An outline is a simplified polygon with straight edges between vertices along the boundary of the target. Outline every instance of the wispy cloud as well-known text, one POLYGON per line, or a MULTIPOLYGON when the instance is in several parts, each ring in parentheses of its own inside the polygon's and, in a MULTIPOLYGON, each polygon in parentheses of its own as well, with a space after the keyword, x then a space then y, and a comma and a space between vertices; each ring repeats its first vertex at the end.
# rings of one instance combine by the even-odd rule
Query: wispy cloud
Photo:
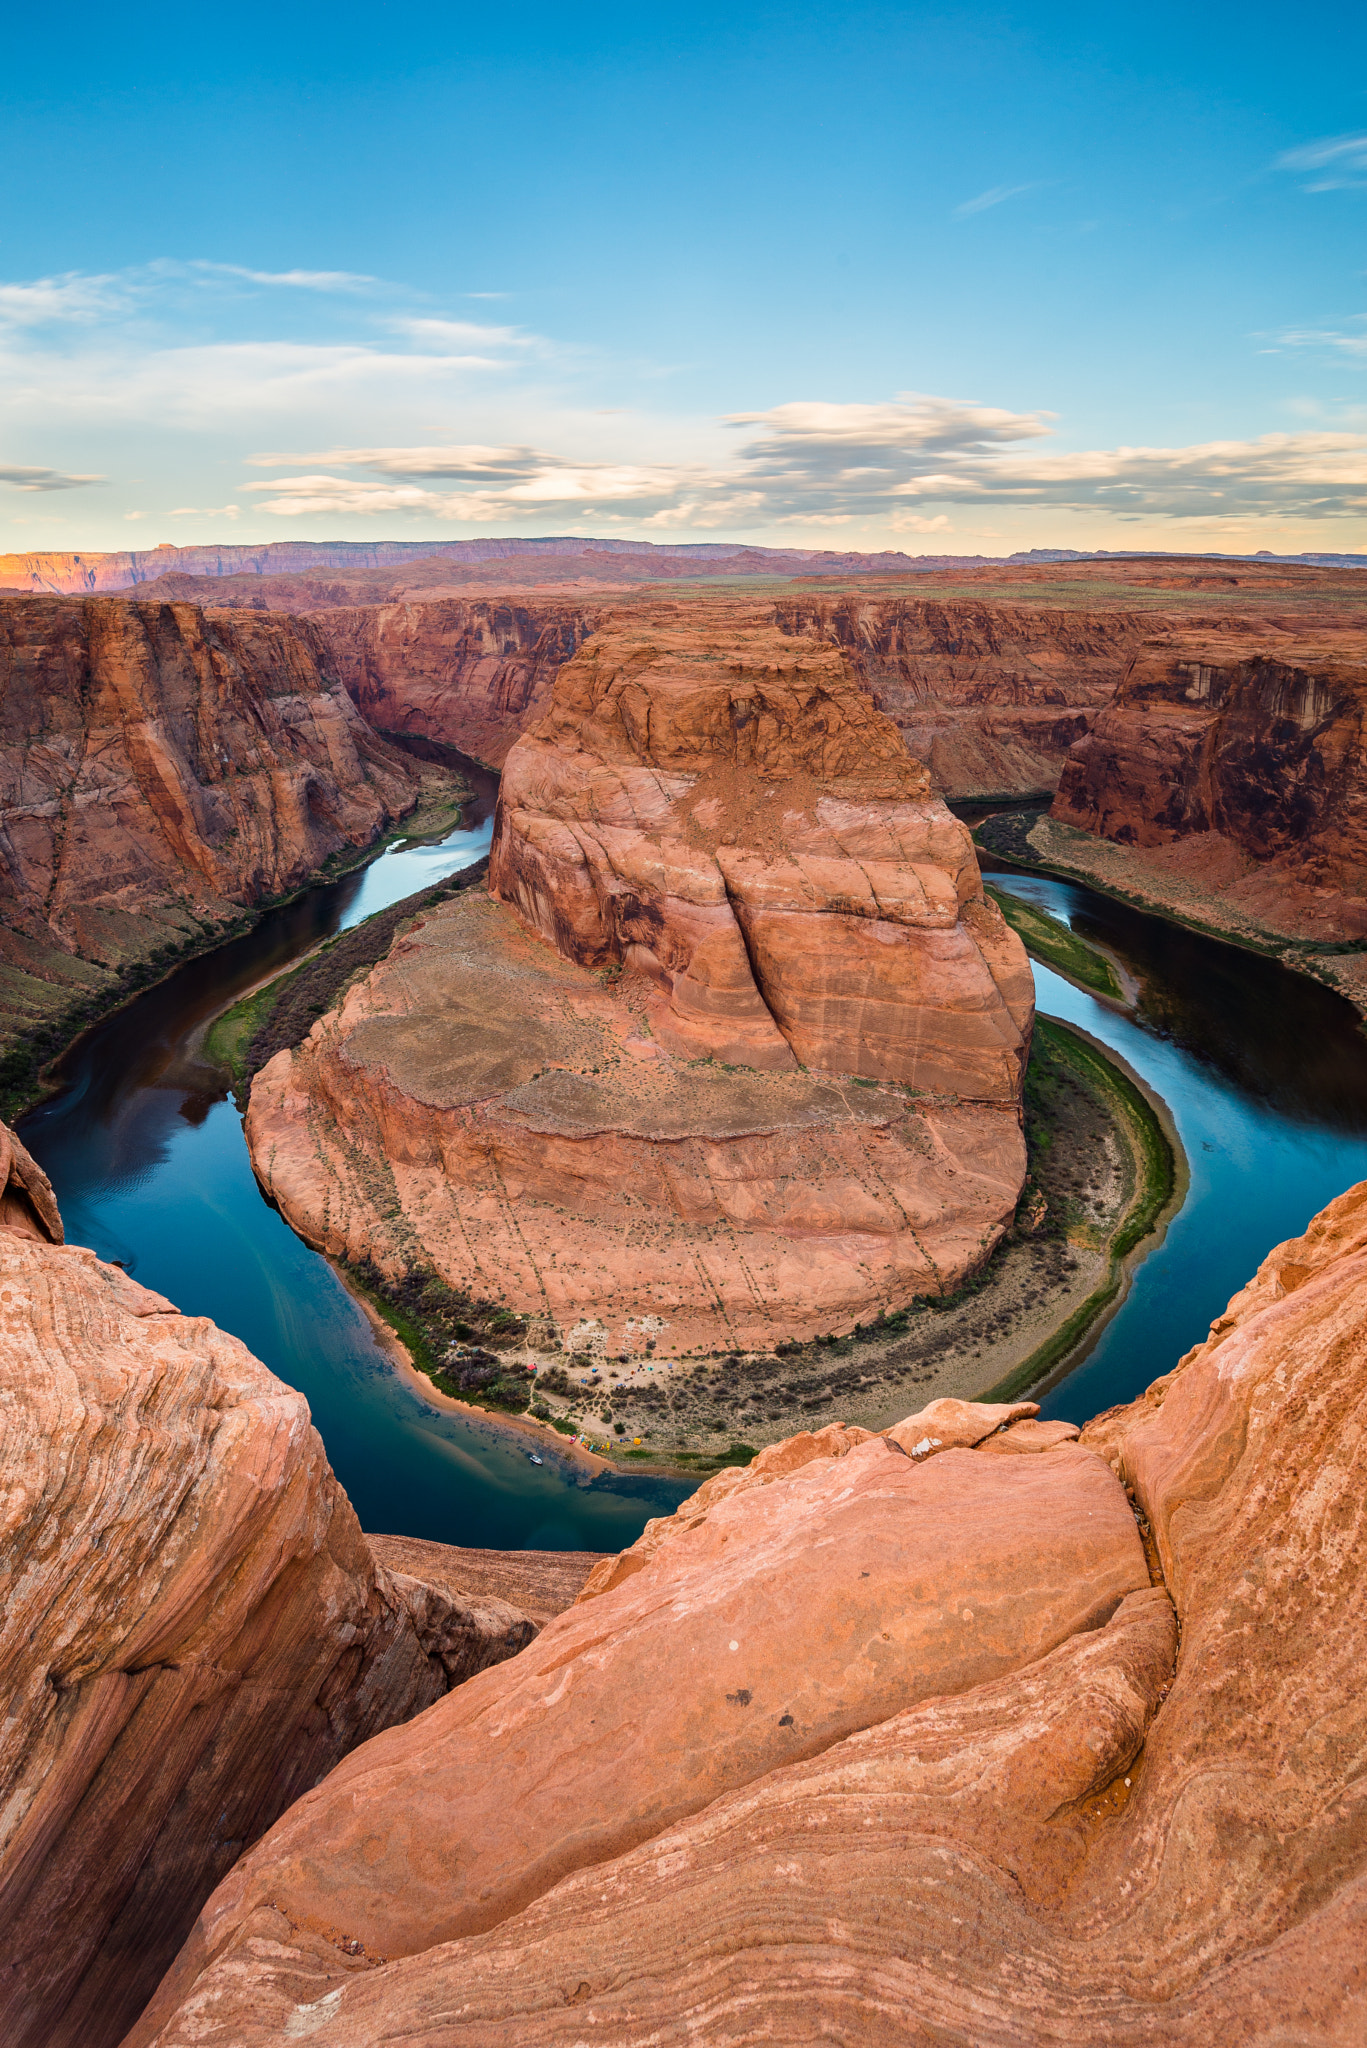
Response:
POLYGON ((68 273, 27 282, 0 284, 0 323, 18 327, 30 327, 56 322, 90 322, 118 310, 127 298, 123 279, 111 274, 95 275, 68 273))
POLYGON ((1280 348, 1320 347, 1345 356, 1367 358, 1367 315, 1354 316, 1349 325, 1357 331, 1328 328, 1311 328, 1287 330, 1276 337, 1280 348))
MULTIPOLYGON (((1046 416, 915 394, 883 405, 798 402, 728 418, 731 426, 752 430, 727 464, 588 462, 525 446, 380 447, 340 449, 292 460, 318 465, 302 475, 247 486, 274 515, 419 513, 464 523, 508 524, 540 510, 561 517, 632 515, 643 528, 830 526, 876 521, 893 533, 947 532, 951 518, 937 506, 1000 503, 1062 511, 1103 511, 1117 517, 1218 521, 1275 515, 1316 519, 1367 512, 1367 434, 1307 432, 1173 448, 1132 447, 1053 454, 1035 445, 1053 432, 1046 416), (327 469, 369 472, 360 477, 328 474, 327 469)), ((273 453, 252 458, 259 466, 290 467, 292 457, 273 453)))
POLYGON ((1321 138, 1282 154, 1276 160, 1276 167, 1290 172, 1311 174, 1303 189, 1312 192, 1367 188, 1367 133, 1360 133, 1321 138))
POLYGON ((1039 188, 1039 180, 1019 184, 993 187, 968 200, 961 203, 952 209, 954 217, 970 216, 997 206, 1015 197, 1039 188))
POLYGON ((381 282, 373 276, 342 271, 299 269, 275 272, 203 259, 192 259, 187 268, 203 274, 234 278, 265 286, 290 288, 325 293, 368 291, 381 282))
POLYGON ((82 475, 70 474, 46 468, 8 465, 0 465, 0 482, 23 491, 36 492, 61 491, 102 484, 108 480, 104 477, 92 474, 82 475))

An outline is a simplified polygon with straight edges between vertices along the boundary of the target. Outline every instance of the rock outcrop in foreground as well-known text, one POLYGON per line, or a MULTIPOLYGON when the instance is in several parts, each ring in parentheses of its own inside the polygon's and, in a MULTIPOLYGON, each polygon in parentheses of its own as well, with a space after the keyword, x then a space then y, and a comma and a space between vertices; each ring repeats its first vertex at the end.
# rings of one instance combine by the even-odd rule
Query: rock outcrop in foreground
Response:
POLYGON ((376 738, 331 672, 328 652, 305 623, 276 615, 217 612, 127 598, 0 598, 0 1003, 10 1033, 31 1030, 74 1004, 109 998, 124 970, 213 936, 247 907, 299 884, 339 850, 371 844, 391 817, 412 808, 419 786, 412 761, 376 738))
POLYGON ((1230 905, 1272 929, 1331 941, 1367 936, 1367 815, 1362 798, 1367 769, 1367 638, 1361 625, 1334 631, 1326 624, 1315 631, 1213 632, 1146 649, 1133 660, 1115 697, 1066 759, 1052 813, 1058 821, 1139 850, 1169 849, 1152 867, 1201 880, 1230 905))
POLYGON ((0 1172, 5 1180, 0 1252, 0 1469, 4 1475, 0 1573, 0 2037, 8 2048, 99 2048, 117 2041, 144 2005, 208 1894, 245 1849, 359 1742, 431 1704, 455 1684, 527 1644, 536 1625, 501 1599, 464 1595, 378 1564, 328 1463, 304 1401, 208 1320, 187 1317, 84 1249, 63 1246, 50 1186, 19 1143, 0 1125, 0 1172))
POLYGON ((584 1316, 606 1321, 616 1350, 647 1317, 661 1353, 769 1344, 842 1327, 955 1286, 985 1258, 1013 1214, 1025 1167, 1018 1106, 1034 1004, 1024 949, 983 893, 970 839, 833 651, 766 631, 598 635, 558 675, 549 714, 508 756, 489 871, 496 902, 463 900, 436 910, 292 1052, 279 1053, 254 1080, 246 1130, 259 1178, 308 1241, 395 1272, 428 1265, 453 1285, 568 1327, 584 1316))
POLYGON ((1362 1795, 1367 1706, 1360 1679, 1367 1626, 1367 1184, 1274 1252, 1197 1348, 1140 1400, 1075 1433, 1010 1412, 942 1402, 884 1437, 836 1427, 771 1448, 746 1471, 718 1475, 515 1658, 357 1751, 241 1860, 216 1893, 127 2048, 249 2048, 314 2036, 323 2048, 503 2044, 890 2041, 984 2044, 1358 2044, 1367 2032, 1367 1834, 1362 1795))

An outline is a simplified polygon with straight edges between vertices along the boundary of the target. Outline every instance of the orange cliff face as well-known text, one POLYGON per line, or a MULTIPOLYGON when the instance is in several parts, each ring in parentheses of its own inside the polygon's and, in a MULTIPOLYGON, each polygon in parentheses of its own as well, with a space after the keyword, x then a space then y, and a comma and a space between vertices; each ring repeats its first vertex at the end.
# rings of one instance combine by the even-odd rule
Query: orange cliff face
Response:
POLYGON ((838 651, 805 646, 762 626, 700 633, 680 617, 663 631, 625 626, 597 635, 559 676, 547 718, 515 748, 505 771, 490 867, 490 888, 568 958, 588 967, 630 968, 659 990, 648 1005, 654 1035, 669 1051, 778 1071, 810 1068, 991 1102, 1018 1103, 1034 993, 1021 946, 984 898, 969 833, 930 792, 929 776, 859 689, 838 651))
POLYGON ((31 1029, 55 1002, 107 991, 120 970, 204 935, 246 907, 301 883, 334 853, 367 845, 417 798, 414 764, 375 736, 331 673, 326 651, 306 624, 273 614, 220 613, 129 598, 0 598, 0 957, 11 1021, 31 1029))
POLYGON ((403 2042, 474 2048, 782 2041, 945 2042, 960 2048, 1205 2048, 1231 2042, 1347 2048, 1367 2037, 1367 1833, 1361 1820, 1367 1633, 1367 1184, 1274 1251, 1200 1344, 1136 1401, 1076 1431, 1012 1410, 941 1401, 882 1436, 837 1426, 770 1447, 745 1470, 719 1474, 593 1581, 527 1651, 353 1755, 245 1856, 214 1895, 127 2048, 257 2048, 310 2033, 339 2048, 403 2042))
POLYGON ((607 614, 604 602, 513 598, 502 600, 433 599, 389 604, 332 606, 312 614, 311 625, 328 652, 329 661, 365 718, 378 730, 451 747, 492 768, 501 768, 515 739, 543 716, 555 676, 607 614))
POLYGON ((1103 606, 1060 608, 1028 602, 1029 592, 1010 603, 933 592, 898 597, 854 591, 840 596, 777 601, 774 614, 782 630, 840 648, 876 703, 895 722, 911 754, 927 763, 937 789, 953 799, 1036 795, 1054 789, 1064 758, 1111 697, 1146 623, 1134 611, 1103 606))
POLYGON ((1299 622, 1268 622, 1259 629, 1189 634, 1178 645, 1149 645, 1133 659, 1114 701, 1068 756, 1052 811, 1055 820, 1143 852, 1170 848, 1164 862, 1218 888, 1233 907, 1287 931, 1313 930, 1320 939, 1367 934, 1367 817, 1361 800, 1367 763, 1367 625, 1330 620, 1311 630, 1299 622))
POLYGON ((0 1927, 0 2037, 8 2048, 113 2048, 147 2001, 207 1896, 241 1851, 356 1745, 532 1639, 535 1624, 499 1599, 463 1596, 376 1560, 330 1468, 303 1399, 206 1318, 188 1317, 85 1249, 65 1245, 50 1184, 12 1133, 0 1124, 0 1461, 6 1476, 0 1567, 0 1927))
POLYGON ((1031 974, 1021 946, 983 895, 970 841, 835 653, 762 628, 723 635, 682 623, 670 633, 602 633, 559 673, 548 717, 508 757, 486 898, 462 898, 430 913, 295 1051, 280 1053, 254 1080, 246 1128, 259 1178, 308 1241, 392 1272, 427 1264, 452 1284, 561 1325, 601 1318, 614 1351, 649 1322, 661 1357, 845 1328, 921 1294, 948 1291, 985 1259, 1013 1214, 1026 1166, 1018 1106, 1033 1011, 1031 974))

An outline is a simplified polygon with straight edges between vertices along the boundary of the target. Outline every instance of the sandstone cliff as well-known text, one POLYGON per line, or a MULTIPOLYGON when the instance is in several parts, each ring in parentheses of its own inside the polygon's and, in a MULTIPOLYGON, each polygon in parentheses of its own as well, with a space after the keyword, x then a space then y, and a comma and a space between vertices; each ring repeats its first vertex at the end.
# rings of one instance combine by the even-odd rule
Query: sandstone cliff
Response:
POLYGON ((1143 649, 1133 658, 1113 702, 1069 754, 1051 814, 1060 822, 1138 849, 1175 848, 1172 860, 1206 876, 1236 906, 1283 930, 1300 931, 1311 914, 1319 937, 1357 937, 1367 931, 1367 802, 1364 798, 1367 626, 1295 631, 1270 623, 1256 634, 1232 628, 1143 649))
POLYGON ((413 764, 374 736, 336 679, 327 651, 308 625, 285 618, 111 598, 0 598, 0 994, 11 1035, 35 1030, 116 987, 121 971, 210 935, 252 904, 302 882, 332 854, 373 842, 390 817, 412 807, 418 787, 413 764))
POLYGON ((314 615, 311 626, 328 650, 329 661, 365 718, 378 729, 454 747, 490 767, 501 768, 515 739, 544 713, 556 672, 604 619, 602 603, 434 600, 425 602, 329 608, 314 615))
POLYGON ((1064 757, 1109 701, 1145 624, 1140 615, 1111 606, 1066 609, 952 597, 897 597, 858 593, 778 602, 774 614, 782 630, 837 646, 902 733, 910 753, 929 764, 937 788, 952 798, 1034 794, 1055 788, 1064 757))
POLYGON ((8 2048, 98 2048, 117 2041, 145 2003, 204 1899, 242 1851, 359 1742, 430 1704, 455 1684, 525 1645, 536 1625, 504 1602, 378 1565, 331 1470, 302 1399, 205 1318, 188 1318, 82 1248, 64 1247, 50 1187, 21 1145, 0 1125, 0 1327, 0 1467, 5 1475, 0 1571, 0 2036, 8 2048))
POLYGON ((560 1324, 606 1318, 614 1351, 649 1326, 660 1352, 755 1346, 840 1328, 954 1286, 984 1259, 1012 1216, 1025 1169, 1018 1105, 1034 1004, 1027 959, 982 889, 970 841, 833 651, 758 627, 719 639, 684 622, 669 631, 601 633, 559 672, 548 716, 508 757, 490 863, 492 902, 466 899, 437 909, 293 1051, 280 1052, 254 1080, 246 1129, 258 1176, 307 1240, 395 1274, 427 1265, 455 1286, 560 1324))
POLYGON ((638 1568, 551 1623, 530 1651, 355 1753, 236 1866, 211 1901, 128 2048, 247 2048, 315 2034, 326 2044, 636 2044, 935 2041, 971 2048, 1056 2044, 1358 2043, 1367 2029, 1367 1842, 1361 1794, 1367 1703, 1360 1683, 1367 1587, 1367 1184, 1332 1204, 1301 1239, 1280 1247, 1176 1371, 1083 1433, 941 1403, 884 1438, 836 1428, 771 1449, 746 1472, 721 1475, 641 1544, 638 1568))

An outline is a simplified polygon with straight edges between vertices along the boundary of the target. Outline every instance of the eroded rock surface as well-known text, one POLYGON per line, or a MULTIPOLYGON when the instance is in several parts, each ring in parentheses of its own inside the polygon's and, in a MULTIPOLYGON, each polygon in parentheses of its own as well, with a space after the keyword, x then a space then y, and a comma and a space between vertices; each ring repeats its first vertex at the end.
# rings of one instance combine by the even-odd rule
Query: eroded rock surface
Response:
POLYGON ((1058 821, 1139 850, 1168 849, 1173 874, 1200 877, 1231 906, 1278 931, 1330 939, 1357 938, 1367 933, 1367 811, 1363 800, 1367 698, 1367 627, 1291 632, 1269 628, 1255 636, 1226 630, 1144 650, 1134 659, 1113 702, 1069 754, 1051 813, 1058 821))
MULTIPOLYGON (((519 2043, 947 2042, 957 2044, 1357 2044, 1367 2031, 1367 1835, 1361 1793, 1367 1717, 1360 1673, 1367 1620, 1367 1183, 1273 1253, 1201 1344, 1143 1397, 1062 1444, 1029 1415, 919 1462, 865 1432, 834 1430, 769 1451, 770 1470, 720 1476, 680 1511, 642 1569, 553 1622, 527 1654, 360 1751, 284 1819, 221 1887, 139 2031, 135 2048, 247 2048, 307 2034, 337 2047, 519 2043), (455 1769, 479 1727, 485 1773, 514 1789, 502 1811, 479 1791, 480 1832, 454 1800, 455 1769), (409 1908, 361 1879, 370 1812, 387 1831, 373 1853, 405 1860, 409 1908), (637 1741, 610 1681, 635 1682, 635 1653, 658 1638, 637 1741), (1166 1583, 1149 1584, 1137 1548, 1142 1528, 1166 1583), (555 1810, 562 1772, 577 1796, 555 1810)), ((934 1434, 925 1415, 897 1435, 934 1434)))
POLYGON ((327 652, 306 624, 270 614, 226 613, 120 598, 0 598, 0 992, 11 1029, 32 1028, 68 1005, 110 994, 127 968, 211 936, 247 907, 305 880, 333 854, 372 843, 391 817, 412 807, 419 789, 414 764, 375 736, 329 670, 327 652))
POLYGON ((508 758, 490 864, 490 889, 570 959, 588 967, 637 971, 660 991, 649 1007, 653 1034, 670 1051, 781 1072, 803 1066, 988 1102, 1018 1102, 1034 994, 1024 950, 984 896, 969 834, 930 791, 927 770, 908 757, 892 724, 871 707, 837 651, 807 647, 770 629, 735 629, 721 638, 680 618, 665 628, 600 632, 558 676, 548 715, 508 758))
POLYGON ((50 1188, 7 1132, 9 1176, 0 1241, 0 1463, 4 1476, 0 1551, 0 1947, 0 2035, 8 2048, 97 2048, 118 2040, 150 1995, 208 1893, 248 1845, 360 1741, 427 1706, 459 1681, 518 1650, 536 1634, 533 1621, 492 1595, 453 1597, 435 1582, 377 1564, 330 1469, 304 1400, 204 1318, 189 1318, 86 1250, 48 1242, 50 1188))
POLYGON ((1034 1005, 1025 952, 982 891, 970 840, 833 652, 764 630, 719 644, 707 634, 597 636, 559 673, 548 718, 509 755, 489 869, 494 901, 441 906, 291 1052, 280 1053, 254 1080, 247 1129, 258 1176, 308 1240, 393 1273, 425 1265, 468 1292, 571 1327, 582 1318, 652 1322, 661 1355, 818 1333, 953 1287, 985 1258, 1013 1213, 1025 1166, 1017 1104, 1034 1005))
MULTIPOLYGON (((177 1989, 217 1958, 237 1960, 263 1906, 315 1939, 336 1928, 370 1955, 409 1956, 499 1926, 575 1871, 620 1856, 733 1791, 926 1700, 989 1685, 1110 1619, 1126 1597, 1149 1586, 1142 1546, 1123 1490, 1098 1456, 1073 1445, 1040 1457, 996 1460, 957 1450, 919 1465, 883 1436, 827 1431, 799 1461, 778 1459, 683 1519, 637 1575, 549 1623, 531 1654, 480 1679, 412 1725, 372 1744, 289 1814, 217 1892, 174 1976, 177 1989)), ((159 2040, 184 2038, 174 2022, 159 2040)))

